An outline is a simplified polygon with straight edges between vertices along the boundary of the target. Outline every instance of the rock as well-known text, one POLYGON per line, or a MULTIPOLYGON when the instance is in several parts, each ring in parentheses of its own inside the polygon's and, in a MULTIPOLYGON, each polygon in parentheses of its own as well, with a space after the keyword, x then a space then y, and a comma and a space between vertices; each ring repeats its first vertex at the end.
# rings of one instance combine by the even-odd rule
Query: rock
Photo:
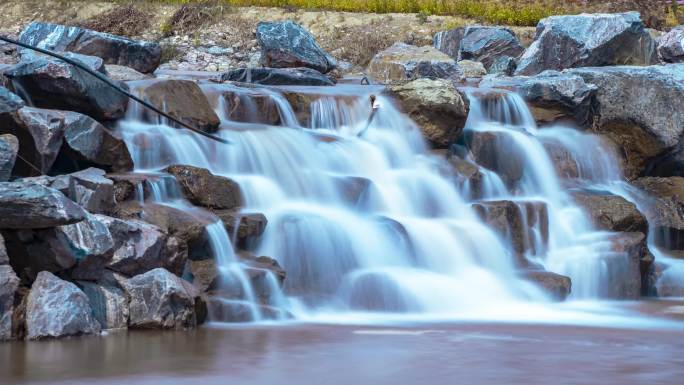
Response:
POLYGON ((334 80, 313 69, 307 68, 240 68, 231 70, 220 75, 218 79, 222 82, 230 81, 266 85, 293 85, 316 86, 331 86, 335 84, 334 80))
POLYGON ((306 67, 314 69, 322 73, 326 73, 336 68, 336 61, 318 45, 314 38, 308 31, 298 24, 288 20, 283 22, 261 22, 257 24, 256 38, 261 50, 261 56, 260 63, 265 67, 285 68, 300 67, 306 67))
POLYGON ((460 79, 463 75, 461 70, 454 59, 434 48, 430 47, 418 47, 402 43, 396 43, 387 49, 378 53, 371 61, 368 68, 368 75, 376 81, 383 83, 389 83, 422 78, 446 78, 460 79))
POLYGON ((266 217, 260 213, 245 213, 233 210, 222 210, 213 212, 222 220, 228 234, 235 235, 238 246, 243 247, 252 242, 257 240, 264 232, 268 222, 266 217))
POLYGON ((279 108, 271 95, 258 92, 250 92, 247 90, 229 91, 221 92, 219 97, 223 98, 225 107, 223 110, 227 118, 232 121, 251 123, 259 123, 273 125, 279 125, 281 121, 279 108))
POLYGON ((82 208, 74 203, 57 190, 30 183, 5 182, 0 184, 0 229, 34 229, 51 227, 76 223, 85 219, 87 214, 82 208))
POLYGON ((526 270, 521 273, 521 277, 534 283, 550 296, 553 300, 561 301, 565 300, 570 294, 572 285, 569 277, 551 272, 539 270, 526 270))
POLYGON ((526 255, 543 255, 549 239, 549 224, 548 209, 546 203, 539 201, 516 201, 503 200, 501 201, 485 201, 474 203, 472 207, 481 220, 500 236, 504 241, 511 245, 518 266, 524 268, 530 265, 526 255))
POLYGON ((455 172, 458 186, 460 186, 460 190, 465 193, 465 198, 469 200, 475 200, 483 198, 484 186, 484 176, 479 167, 475 164, 456 156, 449 156, 448 161, 455 172))
POLYGON ((624 299, 635 299, 641 297, 642 291, 647 292, 648 288, 642 288, 642 281, 646 281, 650 266, 653 261, 652 257, 649 252, 646 241, 646 235, 640 232, 628 232, 624 233, 616 233, 610 237, 611 249, 613 254, 604 259, 605 265, 605 282, 602 283, 603 291, 602 296, 607 298, 624 299))
POLYGON ((488 71, 496 59, 503 56, 517 58, 523 53, 524 49, 513 32, 508 28, 497 26, 484 26, 477 25, 473 26, 461 27, 450 30, 437 33, 434 38, 433 44, 436 48, 457 60, 471 60, 481 62, 488 71))
POLYGON ((681 42, 684 41, 684 26, 679 26, 674 28, 664 35, 658 40, 657 49, 658 57, 662 62, 671 63, 677 63, 684 62, 684 47, 681 42))
POLYGON ((148 74, 144 74, 137 71, 135 69, 124 66, 113 64, 104 65, 107 73, 110 78, 117 81, 133 81, 144 80, 153 78, 153 76, 148 74))
POLYGON ((9 264, 9 257, 5 246, 5 242, 3 237, 1 233, 0 236, 0 265, 4 265, 9 264))
POLYGON ((107 268, 128 276, 132 276, 144 273, 155 268, 165 267, 164 250, 167 240, 166 235, 156 226, 135 219, 125 220, 102 216, 97 216, 108 228, 114 241, 112 258, 107 263, 107 268))
POLYGON ((128 318, 129 312, 128 305, 128 301, 123 290, 116 287, 96 284, 91 282, 81 281, 78 283, 88 298, 93 312, 94 317, 103 329, 126 329, 128 325, 128 318))
POLYGON ((520 147, 515 140, 510 134, 500 131, 468 131, 465 136, 465 143, 473 160, 479 165, 496 173, 508 187, 513 187, 520 181, 524 174, 524 159, 520 156, 511 156, 511 151, 516 150, 520 147))
POLYGON ((445 80, 418 79, 403 85, 390 86, 386 92, 400 104, 402 110, 417 123, 426 139, 436 148, 445 148, 459 137, 465 124, 469 110, 469 103, 467 98, 450 83, 445 80))
POLYGON ((46 271, 42 271, 38 276, 32 286, 28 299, 26 311, 26 317, 27 339, 37 339, 62 337, 76 335, 99 333, 101 327, 93 316, 88 297, 74 284, 60 279, 46 271))
POLYGON ((682 140, 674 150, 664 155, 653 160, 646 169, 647 176, 664 177, 679 176, 684 178, 684 140, 682 140))
POLYGON ((20 280, 16 275, 11 267, 7 265, 0 265, 0 341, 4 341, 12 339, 13 335, 12 330, 12 318, 14 311, 14 307, 15 295, 19 287, 20 280))
POLYGON ((0 117, 4 117, 15 112, 24 107, 24 103, 21 98, 4 87, 0 87, 0 117))
POLYGON ((217 266, 216 260, 212 259, 205 259, 207 260, 191 261, 193 260, 188 261, 188 269, 191 276, 193 285, 202 293, 216 289, 218 286, 220 273, 217 266))
POLYGON ((644 234, 648 234, 649 228, 649 224, 645 216, 637 209, 636 205, 617 195, 605 194, 599 194, 587 192, 573 192, 571 196, 577 204, 584 208, 594 226, 602 230, 618 232, 640 232, 644 234))
POLYGON ((195 311, 195 299, 198 295, 197 291, 192 285, 162 268, 157 268, 129 279, 124 283, 124 289, 129 299, 129 328, 158 329, 181 329, 197 326, 197 319, 195 311))
POLYGON ((285 279, 286 273, 276 260, 272 258, 264 256, 257 257, 253 255, 248 255, 243 252, 240 256, 245 263, 244 271, 248 278, 252 289, 256 298, 261 304, 266 305, 271 304, 273 297, 277 292, 285 279))
POLYGON ((31 22, 20 35, 20 41, 29 44, 55 51, 68 51, 102 58, 106 64, 115 64, 130 67, 142 73, 151 73, 159 66, 161 59, 161 47, 156 43, 143 42, 105 33, 98 32, 78 27, 71 27, 41 22, 31 22))
POLYGON ((596 117, 593 130, 616 143, 620 148, 624 158, 624 173, 630 180, 640 175, 651 160, 676 148, 684 131, 684 111, 671 108, 684 100, 684 64, 674 64, 665 66, 584 68, 565 71, 567 73, 580 76, 588 83, 598 86, 597 96, 596 117))
POLYGON ((588 14, 553 16, 540 20, 534 41, 519 60, 516 75, 534 75, 549 69, 558 70, 577 67, 622 65, 651 65, 655 50, 655 42, 646 30, 637 11, 619 14, 588 14))
POLYGON ((655 245, 668 250, 684 250, 684 177, 672 177, 668 178, 648 177, 636 179, 633 184, 648 196, 652 198, 652 201, 646 200, 646 214, 653 229, 654 241, 655 245))
POLYGON ((482 63, 474 61, 468 60, 461 60, 457 63, 463 74, 464 78, 480 78, 486 75, 487 71, 482 63))
POLYGON ((127 106, 128 98, 100 80, 69 64, 57 59, 33 56, 5 72, 5 75, 21 86, 30 97, 34 106, 42 108, 63 110, 80 112, 99 120, 113 120, 123 116, 127 106))
POLYGON ((490 74, 509 76, 511 76, 514 74, 517 67, 517 62, 515 58, 508 56, 499 56, 493 60, 488 70, 490 74))
POLYGON ((175 177, 182 190, 185 197, 194 204, 204 207, 216 209, 233 209, 243 204, 243 200, 241 194, 239 185, 234 181, 228 178, 214 175, 206 169, 190 166, 178 165, 168 167, 164 170, 175 177))
POLYGON ((19 142, 15 136, 10 134, 0 135, 0 182, 4 182, 9 180, 13 170, 19 148, 19 142))
MULTIPOLYGON (((142 89, 141 98, 170 115, 191 126, 206 132, 214 132, 218 129, 220 121, 206 97, 198 85, 194 81, 169 79, 156 81, 152 84, 142 89)), ((160 119, 166 120, 151 110, 146 109, 143 113, 143 118, 149 122, 156 122, 160 119)), ((177 126, 175 123, 171 122, 170 125, 177 126)))
POLYGON ((576 179, 581 177, 580 166, 566 146, 550 138, 549 139, 541 140, 545 150, 554 167, 557 176, 562 179, 576 179))
POLYGON ((105 171, 97 168, 89 168, 70 174, 57 176, 49 187, 53 188, 58 190, 91 213, 102 214, 111 213, 114 209, 114 182, 105 177, 105 171))
POLYGON ((28 161, 31 165, 21 162, 17 163, 14 173, 19 176, 28 176, 45 174, 50 171, 58 155, 63 143, 64 133, 64 120, 65 112, 52 110, 47 110, 30 107, 24 107, 18 111, 18 118, 12 126, 5 126, 0 131, 10 130, 19 138, 19 155, 28 161))

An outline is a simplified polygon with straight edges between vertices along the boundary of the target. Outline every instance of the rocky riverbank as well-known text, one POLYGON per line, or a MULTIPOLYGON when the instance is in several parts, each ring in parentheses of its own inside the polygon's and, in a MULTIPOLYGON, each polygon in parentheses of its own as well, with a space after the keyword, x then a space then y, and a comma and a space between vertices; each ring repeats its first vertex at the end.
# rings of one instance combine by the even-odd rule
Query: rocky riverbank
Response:
MULTIPOLYGON (((366 75, 371 82, 385 85, 384 90, 418 126, 432 149, 448 158, 455 185, 468 185, 468 199, 479 219, 510 244, 515 265, 522 277, 533 282, 557 300, 564 300, 572 291, 570 278, 545 270, 528 255, 539 255, 548 244, 548 208, 543 201, 481 200, 485 173, 495 172, 509 190, 515 190, 525 167, 507 152, 507 137, 495 130, 463 134, 474 96, 496 105, 504 91, 513 90, 530 106, 535 121, 540 125, 564 122, 594 135, 617 155, 625 177, 641 200, 639 206, 618 195, 576 188, 587 172, 562 146, 545 145, 558 175, 597 228, 611 232, 609 249, 627 257, 606 284, 605 298, 631 299, 643 296, 684 294, 684 286, 670 282, 657 293, 657 279, 668 266, 655 261, 653 246, 674 257, 684 254, 684 115, 678 107, 684 100, 684 53, 679 45, 684 29, 676 28, 662 36, 646 29, 637 13, 555 16, 541 21, 531 45, 520 31, 498 26, 471 26, 446 29, 447 18, 384 37, 393 41, 378 47, 367 66, 361 58, 349 63, 343 46, 331 50, 298 22, 280 20, 293 16, 283 11, 274 20, 255 24, 246 41, 227 46, 205 34, 231 35, 219 24, 195 35, 199 42, 184 45, 188 38, 176 36, 141 40, 40 21, 21 26, 19 41, 60 52, 105 75, 180 121, 211 135, 222 132, 221 120, 201 85, 228 84, 243 89, 281 85, 331 87, 353 73, 366 75), (178 56, 164 63, 168 42, 184 47, 178 56), (214 72, 187 75, 170 69, 214 72)), ((248 198, 237 181, 191 165, 175 165, 150 173, 132 172, 139 163, 116 127, 129 111, 142 107, 70 64, 3 43, 0 50, 0 141, 0 339, 37 339, 97 333, 106 329, 144 328, 177 329, 196 327, 212 313, 225 321, 248 321, 255 307, 267 318, 288 317, 273 306, 274 289, 289 278, 277 261, 279 256, 254 256, 253 247, 268 225, 265 215, 241 210, 248 198), (246 285, 226 285, 209 233, 215 224, 231 237, 246 285), (181 203, 165 204, 151 199, 170 178, 181 203), (253 301, 247 304, 224 301, 249 296, 253 301)), ((259 124, 285 125, 286 121, 265 99, 250 105, 233 93, 227 119, 246 120, 248 107, 258 109, 259 124)), ((305 127, 310 120, 312 103, 322 95, 279 91, 305 127)), ((358 200, 364 190, 364 180, 348 181, 350 200, 358 200)), ((139 118, 146 123, 166 122, 156 114, 143 109, 139 118)), ((135 145, 151 148, 155 144, 139 138, 135 145)), ((336 140, 321 135, 317 140, 336 140)))

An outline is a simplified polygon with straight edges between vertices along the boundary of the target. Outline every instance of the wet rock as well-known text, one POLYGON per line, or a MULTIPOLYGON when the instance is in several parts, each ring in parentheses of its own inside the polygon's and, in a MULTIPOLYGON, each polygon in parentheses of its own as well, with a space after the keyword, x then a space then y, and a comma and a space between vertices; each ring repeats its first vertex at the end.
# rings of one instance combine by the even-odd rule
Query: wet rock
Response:
POLYGON ((217 266, 216 260, 212 259, 205 259, 207 260, 191 261, 193 260, 188 261, 188 270, 192 278, 193 285, 202 293, 212 290, 217 288, 220 278, 219 277, 220 273, 217 266))
POLYGON ((103 216, 97 217, 106 225, 113 238, 113 255, 107 263, 108 269, 130 276, 141 274, 155 268, 165 267, 164 250, 167 240, 166 236, 158 227, 139 220, 125 220, 103 216))
POLYGON ((516 74, 523 75, 534 75, 549 69, 558 70, 577 67, 622 65, 651 65, 655 50, 655 42, 645 28, 637 11, 619 14, 589 14, 552 16, 541 20, 538 25, 535 40, 520 58, 516 74))
POLYGON ((613 254, 605 259, 605 282, 602 284, 603 290, 602 296, 609 298, 624 299, 635 299, 640 297, 642 293, 642 280, 648 277, 642 277, 642 274, 648 274, 649 268, 653 261, 646 244, 646 235, 640 232, 627 232, 614 234, 610 237, 611 249, 613 254))
POLYGON ((180 165, 176 165, 165 168, 165 171, 174 176, 181 188, 185 197, 193 204, 209 208, 220 209, 233 209, 243 204, 243 200, 241 194, 239 186, 236 182, 228 178, 214 175, 206 169, 190 166, 180 165))
POLYGON ((554 167, 557 177, 564 179, 575 179, 580 177, 580 167, 566 147, 560 143, 553 141, 543 141, 543 145, 554 167))
POLYGON ((4 341, 12 339, 13 335, 12 330, 12 318, 14 311, 14 307, 15 295, 19 287, 20 280, 16 275, 11 267, 7 265, 0 265, 0 341, 4 341))
POLYGON ((684 47, 681 42, 684 41, 684 26, 678 26, 659 38, 657 48, 658 57, 662 62, 671 63, 677 63, 684 62, 684 47))
POLYGON ((148 74, 144 74, 137 71, 135 69, 120 65, 108 64, 105 68, 109 78, 119 81, 135 81, 149 79, 153 78, 153 76, 148 74))
POLYGON ((28 299, 26 310, 26 319, 27 339, 33 339, 52 338, 86 334, 100 333, 100 325, 92 315, 92 310, 87 296, 74 284, 60 279, 46 271, 42 271, 38 276, 32 286, 28 299))
POLYGON ((524 174, 524 165, 522 157, 518 156, 511 156, 511 152, 515 151, 519 147, 515 141, 509 134, 499 131, 474 131, 468 132, 465 136, 465 142, 472 158, 477 164, 494 172, 498 175, 507 186, 512 187, 518 183, 524 174))
POLYGON ((637 209, 636 205, 617 195, 592 193, 590 192, 572 192, 572 197, 577 204, 583 207, 594 225, 599 229, 618 232, 640 232, 647 235, 650 227, 645 216, 637 209))
POLYGON ((279 125, 281 121, 278 106, 270 95, 257 92, 251 93, 246 90, 238 92, 229 91, 221 93, 220 97, 225 101, 225 113, 229 120, 239 122, 256 123, 260 123, 272 125, 279 125))
POLYGON ((515 58, 508 56, 499 56, 493 60, 488 70, 488 73, 497 75, 510 76, 514 74, 517 67, 517 61, 515 58))
POLYGON ((122 202, 137 199, 142 199, 145 197, 151 196, 150 185, 151 184, 146 182, 155 182, 160 179, 160 175, 157 173, 153 173, 149 174, 136 172, 130 172, 126 173, 110 173, 106 175, 106 178, 112 180, 114 184, 114 192, 115 202, 122 202))
POLYGON ((476 25, 474 26, 461 27, 450 30, 437 33, 434 38, 433 44, 436 48, 457 60, 471 60, 481 62, 488 71, 496 59, 503 56, 517 58, 523 53, 524 49, 513 32, 508 28, 496 26, 482 26, 476 25))
POLYGON ((36 184, 12 182, 0 183, 0 229, 29 229, 44 228, 70 224, 82 221, 87 213, 79 206, 56 190, 36 184))
POLYGON ((313 69, 307 68, 241 68, 231 70, 220 75, 219 80, 223 82, 230 81, 266 85, 293 85, 316 86, 331 86, 335 84, 335 81, 329 77, 313 69))
POLYGON ((260 213, 248 213, 232 210, 213 211, 223 222, 228 234, 235 236, 237 241, 240 246, 244 246, 254 241, 264 233, 266 226, 268 222, 266 217, 260 213))
POLYGON ((526 260, 526 255, 543 255, 549 239, 549 225, 548 210, 546 203, 538 201, 513 201, 503 200, 501 201, 486 201, 474 203, 472 207, 477 215, 506 242, 511 245, 516 257, 516 262, 519 267, 527 267, 531 264, 526 260))
POLYGON ((632 179, 640 175, 651 160, 676 148, 684 131, 684 112, 671 106, 684 101, 684 64, 674 64, 665 66, 584 68, 565 71, 567 73, 580 76, 588 83, 598 86, 596 97, 597 103, 596 113, 597 117, 592 129, 599 134, 615 142, 620 148, 625 166, 623 171, 628 178, 632 179))
POLYGON ((15 135, 5 134, 0 136, 0 182, 4 182, 9 180, 16 161, 17 154, 19 149, 19 143, 15 135))
POLYGON ((300 25, 289 20, 282 22, 261 22, 257 25, 256 38, 261 50, 261 64, 265 67, 283 68, 306 67, 314 69, 322 73, 326 73, 334 69, 337 65, 335 60, 321 48, 310 33, 300 25))
POLYGON ((461 60, 457 63, 465 78, 480 78, 486 75, 487 71, 482 63, 470 60, 461 60))
MULTIPOLYGON (((141 96, 144 100, 148 102, 172 116, 191 126, 206 132, 215 132, 218 128, 220 121, 206 97, 200 88, 195 82, 187 80, 172 80, 158 80, 149 86, 142 89, 141 96)), ((147 109, 143 113, 145 121, 156 122, 160 119, 164 119, 154 112, 147 109)), ((177 126, 172 121, 171 126, 177 126)))
POLYGON ((30 97, 34 106, 41 108, 74 111, 82 113, 99 120, 110 120, 119 118, 124 115, 129 98, 121 94, 105 83, 67 63, 53 58, 32 56, 5 72, 5 76, 20 84, 30 97))
POLYGON ((158 268, 127 280, 124 285, 124 289, 129 299, 129 328, 156 329, 181 329, 197 326, 197 319, 195 311, 195 298, 199 295, 197 291, 192 285, 162 268, 158 268))
POLYGON ((459 79, 464 75, 454 59, 434 48, 430 47, 418 47, 402 43, 396 43, 387 49, 375 55, 369 64, 368 71, 369 76, 376 81, 383 83, 389 83, 422 78, 440 78, 445 79, 450 78, 459 79))
POLYGON ((93 312, 94 317, 103 329, 125 329, 128 325, 128 301, 123 290, 113 286, 101 285, 92 282, 80 281, 78 283, 88 298, 93 312))
POLYGON ((647 176, 664 177, 679 176, 684 178, 684 139, 674 150, 664 155, 653 160, 646 170, 647 176))
POLYGON ((484 175, 478 166, 457 156, 449 156, 448 159, 449 164, 452 165, 453 169, 456 173, 457 183, 466 194, 467 199, 473 200, 482 198, 484 186, 484 175))
POLYGON ((20 41, 29 44, 55 51, 68 51, 102 58, 106 64, 115 64, 130 67, 142 73, 151 73, 159 66, 161 58, 161 48, 158 44, 134 40, 114 35, 94 31, 78 27, 71 27, 41 22, 31 22, 20 35, 20 41))
POLYGON ((672 177, 668 178, 648 177, 636 179, 633 184, 652 199, 650 200, 645 200, 646 210, 646 214, 653 229, 654 237, 654 243, 659 246, 668 250, 684 250, 684 177, 672 177))
POLYGON ((399 103, 402 110, 417 123, 426 139, 436 148, 445 148, 459 137, 465 124, 469 110, 469 100, 455 88, 452 84, 445 80, 418 79, 402 85, 390 86, 386 92, 399 103))
POLYGON ((551 272, 538 270, 529 270, 521 272, 521 276, 525 279, 534 283, 550 296, 553 300, 561 301, 565 300, 570 294, 572 285, 569 277, 551 272))

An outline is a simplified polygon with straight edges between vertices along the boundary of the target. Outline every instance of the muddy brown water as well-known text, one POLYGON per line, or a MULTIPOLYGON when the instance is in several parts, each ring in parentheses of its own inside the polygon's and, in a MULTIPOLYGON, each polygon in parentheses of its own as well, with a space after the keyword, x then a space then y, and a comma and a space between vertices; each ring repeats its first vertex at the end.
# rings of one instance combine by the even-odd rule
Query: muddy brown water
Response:
MULTIPOLYGON (((286 384, 344 385, 475 384, 684 384, 684 328, 622 329, 575 326, 485 323, 429 323, 376 326, 301 324, 262 326, 211 326, 192 331, 167 332, 139 331, 112 333, 103 337, 89 337, 24 343, 18 342, 0 345, 0 384, 218 384, 263 385, 286 384)), ((643 311, 661 317, 673 313, 667 309, 681 309, 681 304, 646 303, 638 305, 643 311)))

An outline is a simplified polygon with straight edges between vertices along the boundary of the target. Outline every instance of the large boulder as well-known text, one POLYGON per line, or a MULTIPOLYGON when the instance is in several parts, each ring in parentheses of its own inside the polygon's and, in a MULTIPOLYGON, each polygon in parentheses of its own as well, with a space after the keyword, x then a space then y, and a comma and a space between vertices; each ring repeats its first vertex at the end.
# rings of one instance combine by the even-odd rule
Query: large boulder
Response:
POLYGON ((15 136, 10 134, 0 135, 0 182, 4 182, 10 179, 16 160, 17 155, 19 148, 19 142, 15 136))
POLYGON ((653 229, 654 241, 656 245, 670 250, 684 250, 684 177, 672 177, 668 178, 650 177, 645 177, 634 180, 633 184, 653 200, 646 200, 646 214, 653 229))
POLYGON ((93 312, 94 317, 103 329, 125 329, 128 325, 128 313, 129 315, 128 301, 123 290, 114 286, 97 284, 92 282, 80 281, 78 283, 88 298, 93 312))
POLYGON ((0 229, 37 229, 71 224, 79 222, 86 218, 87 212, 65 196, 59 191, 36 184, 13 182, 1 182, 0 187, 0 229))
POLYGON ((50 272, 44 271, 39 274, 32 286, 28 299, 26 311, 26 323, 27 339, 33 339, 52 338, 76 335, 99 333, 101 328, 99 324, 92 314, 92 309, 88 298, 75 284, 61 280, 50 272))
POLYGON ((151 73, 159 66, 161 59, 161 49, 160 44, 134 40, 114 35, 94 31, 78 27, 71 27, 41 22, 31 22, 20 35, 20 42, 55 51, 68 51, 102 58, 106 64, 115 64, 130 67, 142 73, 151 73))
POLYGON ((132 278, 124 282, 124 289, 129 299, 129 327, 134 328, 157 329, 181 329, 197 326, 197 318, 195 310, 195 299, 199 294, 193 285, 162 268, 158 268, 132 278))
POLYGON ((557 70, 576 67, 621 65, 647 65, 652 63, 655 50, 655 42, 646 29, 637 12, 618 14, 589 14, 552 16, 541 20, 538 25, 535 40, 521 57, 516 73, 520 75, 533 75, 550 69, 557 70))
POLYGON ((107 263, 108 269, 130 276, 141 274, 155 268, 166 267, 164 256, 165 246, 168 238, 158 227, 139 220, 124 220, 102 216, 97 217, 107 225, 114 241, 114 250, 112 258, 107 263))
POLYGON ((534 283, 546 293, 554 300, 561 301, 565 300, 570 294, 572 285, 569 277, 551 272, 540 270, 523 270, 520 274, 522 278, 534 283))
POLYGON ((405 84, 390 86, 387 90, 388 94, 398 102, 402 110, 410 116, 419 126, 426 139, 434 146, 438 148, 445 148, 460 136, 469 112, 469 100, 449 82, 441 79, 418 79, 405 84))
POLYGON ((684 46, 682 43, 684 40, 684 26, 679 26, 672 29, 672 30, 659 38, 657 48, 658 57, 662 62, 671 63, 677 63, 684 62, 684 46))
POLYGON ((671 107, 684 101, 684 63, 663 66, 582 68, 564 71, 567 73, 580 76, 588 83, 595 84, 599 88, 596 95, 597 109, 593 130, 616 143, 620 148, 624 158, 624 173, 631 180, 642 173, 650 161, 676 148, 684 131, 684 111, 671 107))
POLYGON ((28 56, 26 60, 5 72, 5 76, 18 83, 30 98, 34 106, 42 108, 75 111, 88 115, 98 120, 110 120, 119 118, 124 115, 128 102, 128 98, 97 78, 63 61, 53 58, 34 56, 28 56))
POLYGON ((515 58, 519 57, 525 50, 513 32, 508 28, 497 26, 484 26, 476 25, 457 28, 435 34, 433 41, 434 47, 447 54, 457 60, 471 60, 481 62, 488 71, 497 58, 504 56, 515 58))
POLYGON ((219 80, 223 82, 230 81, 245 83, 250 83, 264 85, 292 85, 315 86, 331 86, 335 84, 334 80, 327 76, 313 69, 307 68, 237 68, 224 73, 219 76, 219 80))
POLYGON ((430 47, 419 47, 402 43, 396 43, 385 50, 378 53, 371 61, 368 68, 368 75, 376 81, 383 83, 399 82, 421 78, 449 78, 460 79, 463 74, 455 60, 437 49, 430 47))
POLYGON ((649 225, 645 216, 637 209, 636 205, 617 195, 586 192, 580 192, 578 191, 571 194, 575 202, 584 208, 594 226, 603 230, 618 232, 640 232, 647 235, 649 230, 649 225))
POLYGON ((257 26, 256 35, 257 41, 261 49, 261 64, 265 67, 285 68, 298 67, 306 67, 314 69, 322 73, 327 73, 336 67, 336 61, 320 47, 314 38, 307 30, 297 23, 288 20, 281 22, 260 22, 257 26))
POLYGON ((196 205, 217 209, 233 209, 243 204, 243 200, 241 194, 239 185, 234 181, 228 178, 214 175, 206 169, 191 166, 181 165, 173 165, 164 170, 174 176, 181 188, 186 199, 196 205))
POLYGON ((0 265, 0 341, 11 340, 13 336, 12 329, 12 320, 14 309, 15 294, 18 290, 20 281, 10 266, 6 265, 0 265))
MULTIPOLYGON (((175 118, 191 126, 206 132, 213 132, 218 129, 220 121, 217 115, 199 86, 194 81, 184 80, 169 79, 156 81, 150 85, 141 90, 141 98, 175 118)), ((143 113, 145 121, 153 122, 163 121, 167 120, 149 109, 145 109, 143 113)), ((174 122, 169 122, 170 125, 177 126, 174 122)))

